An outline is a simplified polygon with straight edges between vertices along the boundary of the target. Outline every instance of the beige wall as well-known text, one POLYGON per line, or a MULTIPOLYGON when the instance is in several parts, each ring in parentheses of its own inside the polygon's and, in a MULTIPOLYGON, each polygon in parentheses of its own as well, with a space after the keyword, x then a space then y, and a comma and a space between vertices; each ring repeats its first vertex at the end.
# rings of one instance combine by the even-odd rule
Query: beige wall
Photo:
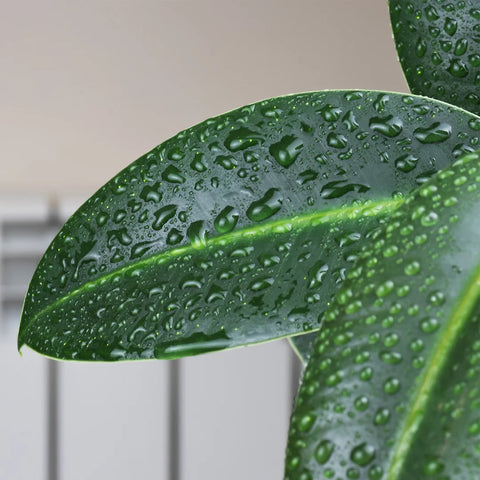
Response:
POLYGON ((343 88, 363 88, 408 91, 392 43, 386 0, 262 0, 236 1, 86 0, 27 0, 5 4, 0 19, 1 98, 0 159, 0 193, 73 193, 90 194, 126 165, 151 148, 179 131, 214 115, 265 98, 301 91, 343 88))

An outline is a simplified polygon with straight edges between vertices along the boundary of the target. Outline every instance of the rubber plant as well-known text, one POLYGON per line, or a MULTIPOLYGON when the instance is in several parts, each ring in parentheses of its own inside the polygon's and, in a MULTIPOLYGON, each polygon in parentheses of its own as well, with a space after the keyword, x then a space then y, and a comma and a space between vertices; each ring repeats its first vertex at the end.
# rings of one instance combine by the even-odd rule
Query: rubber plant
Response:
POLYGON ((475 0, 390 0, 390 12, 396 46, 412 95, 371 91, 329 91, 304 93, 262 101, 205 121, 169 139, 127 167, 93 195, 64 225, 45 253, 33 277, 24 304, 18 342, 48 356, 64 360, 108 361, 173 358, 288 337, 306 364, 291 421, 284 476, 289 479, 480 479, 480 188, 480 155, 477 151, 480 132, 480 8, 475 0))

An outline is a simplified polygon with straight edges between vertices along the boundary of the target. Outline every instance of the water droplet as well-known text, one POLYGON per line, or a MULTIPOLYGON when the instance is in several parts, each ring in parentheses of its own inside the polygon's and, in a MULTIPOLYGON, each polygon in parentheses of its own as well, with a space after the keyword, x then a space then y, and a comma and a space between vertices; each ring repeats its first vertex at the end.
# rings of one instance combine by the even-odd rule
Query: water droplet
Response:
POLYGON ((398 392, 400 388, 400 382, 397 378, 393 377, 391 377, 384 382, 383 388, 385 392, 386 393, 390 395, 394 394, 398 392))
POLYGON ((142 256, 146 253, 154 246, 156 242, 154 241, 144 241, 146 242, 141 242, 132 247, 130 257, 132 259, 138 258, 142 256))
POLYGON ((404 270, 405 274, 409 275, 410 276, 416 275, 420 271, 421 267, 420 263, 417 261, 412 261, 405 266, 404 270))
POLYGON ((415 52, 417 56, 417 57, 421 58, 424 57, 425 54, 427 49, 427 44, 424 39, 420 38, 417 41, 415 48, 415 52))
POLYGON ((384 111, 386 106, 390 99, 389 95, 381 93, 377 97, 373 104, 375 110, 380 113, 384 111))
POLYGON ((468 47, 468 40, 466 39, 460 39, 456 42, 454 51, 455 55, 460 56, 461 56, 467 51, 468 47))
POLYGON ((347 146, 348 142, 347 138, 344 135, 335 133, 334 132, 330 132, 327 136, 327 142, 328 146, 339 149, 344 148, 347 146))
POLYGON ((318 176, 318 172, 315 171, 310 169, 307 169, 299 174, 299 177, 297 181, 298 184, 303 185, 311 181, 315 180, 318 176))
POLYGON ((417 140, 424 144, 440 143, 446 141, 450 137, 452 132, 452 128, 449 124, 436 122, 429 127, 423 128, 418 128, 414 131, 414 135, 417 140))
POLYGON ((140 194, 140 198, 146 202, 148 202, 159 203, 161 200, 163 196, 161 192, 159 191, 161 188, 159 181, 152 186, 146 185, 142 190, 140 194))
POLYGON ((119 242, 122 245, 127 246, 131 244, 133 240, 131 236, 128 233, 126 227, 118 230, 112 230, 107 233, 107 243, 110 248, 115 244, 115 240, 119 242))
POLYGON ((436 212, 432 211, 429 212, 421 216, 421 224, 426 227, 430 227, 434 225, 438 222, 439 218, 436 212))
POLYGON ((428 299, 431 304, 436 306, 440 306, 444 304, 446 300, 444 293, 438 290, 434 290, 436 291, 433 291, 429 294, 428 299))
POLYGON ((274 279, 270 277, 266 277, 268 278, 261 278, 254 281, 249 285, 249 289, 255 292, 263 290, 269 287, 274 284, 274 279))
POLYGON ((444 30, 448 35, 452 36, 456 33, 458 26, 457 21, 454 19, 447 17, 445 20, 444 26, 444 30))
POLYGON ((401 354, 397 352, 384 351, 380 353, 380 359, 385 363, 390 365, 394 365, 398 364, 402 362, 402 356, 401 354))
POLYGON ((357 397, 354 402, 354 407, 359 411, 365 411, 369 406, 369 402, 370 404, 368 397, 367 397, 363 395, 358 397, 357 397))
POLYGON ((308 274, 309 281, 308 288, 315 288, 319 287, 322 283, 324 278, 327 273, 329 268, 328 265, 321 261, 319 261, 313 265, 313 266, 309 271, 309 276, 308 274))
POLYGON ((352 132, 359 127, 359 125, 357 121, 353 112, 352 111, 348 111, 345 115, 342 120, 343 123, 350 132, 352 132))
POLYGON ((350 457, 353 462, 360 466, 365 466, 372 462, 375 457, 376 451, 375 447, 365 442, 352 449, 350 457))
POLYGON ((383 297, 388 295, 393 290, 394 286, 394 285, 393 281, 389 280, 387 280, 378 286, 376 290, 376 295, 379 297, 383 297))
POLYGON ((179 184, 183 183, 187 180, 186 179, 182 174, 180 170, 175 166, 173 165, 169 165, 162 173, 162 179, 170 183, 179 184))
POLYGON ((302 140, 301 140, 293 135, 288 135, 283 137, 280 141, 271 145, 269 150, 271 154, 280 165, 286 168, 290 167, 295 161, 300 154, 304 146, 302 140))
POLYGON ((439 326, 439 323, 437 319, 432 317, 427 317, 423 319, 422 319, 420 323, 421 330, 425 333, 431 333, 437 330, 439 326))
POLYGON ((334 450, 335 446, 330 440, 324 439, 318 445, 314 453, 314 456, 317 462, 321 465, 323 465, 328 462, 334 450))
POLYGON ((283 197, 281 194, 279 189, 275 188, 270 188, 262 198, 251 203, 246 213, 248 218, 252 221, 258 222, 269 218, 279 211, 283 201, 283 197))
POLYGON ((230 133, 226 139, 224 144, 226 148, 233 152, 244 150, 248 148, 256 145, 263 142, 263 138, 261 134, 253 131, 245 127, 241 127, 240 129, 234 130, 230 133))
POLYGON ((339 198, 346 194, 350 192, 364 193, 371 189, 368 185, 349 183, 345 180, 338 180, 336 181, 330 182, 324 185, 321 190, 321 196, 328 199, 335 198, 339 198))
POLYGON ((171 219, 176 215, 177 205, 170 204, 165 206, 158 210, 154 213, 155 219, 154 223, 152 225, 153 230, 159 230, 171 219))
POLYGON ((100 227, 104 226, 107 222, 109 218, 109 215, 103 212, 100 212, 97 216, 96 218, 97 224, 100 227))
POLYGON ((218 233, 223 234, 227 233, 233 230, 237 223, 239 216, 235 210, 233 206, 227 206, 217 216, 214 221, 214 226, 218 233))
POLYGON ((459 78, 463 78, 467 76, 469 72, 468 68, 466 64, 466 63, 459 59, 452 59, 447 69, 446 70, 454 77, 459 78))
POLYGON ((390 333, 385 337, 384 344, 385 346, 390 348, 391 347, 395 346, 398 342, 399 340, 399 335, 393 332, 391 333, 390 333))
POLYGON ((314 424, 316 418, 315 415, 306 414, 299 419, 297 424, 299 432, 306 432, 310 430, 314 424))
POLYGON ((399 170, 405 173, 407 173, 415 169, 417 165, 419 158, 411 154, 405 154, 397 159, 395 162, 395 167, 399 170))
POLYGON ((428 476, 435 476, 443 471, 444 467, 444 466, 438 459, 434 458, 430 458, 425 464, 423 470, 425 475, 428 476))
POLYGON ((182 241, 183 237, 182 233, 178 230, 175 228, 173 228, 168 232, 166 242, 169 245, 176 245, 182 241))
POLYGON ((373 374, 373 371, 371 367, 365 367, 360 371, 359 378, 363 381, 368 381, 372 378, 373 374))
POLYGON ((194 248, 202 248, 206 246, 207 238, 207 232, 204 225, 204 221, 196 221, 191 224, 187 230, 187 236, 191 243, 194 248))
POLYGON ((342 112, 343 111, 339 108, 331 105, 326 105, 325 107, 320 110, 320 113, 325 120, 325 121, 330 122, 334 122, 338 120, 342 112))
POLYGON ((377 425, 384 425, 389 421, 390 417, 390 411, 386 408, 379 408, 375 414, 374 420, 374 424, 377 425))
POLYGON ((375 117, 370 119, 369 125, 371 129, 388 137, 392 138, 398 136, 402 131, 403 127, 403 123, 401 119, 392 115, 385 117, 375 117))
POLYGON ((236 160, 233 156, 219 156, 215 159, 214 163, 221 166, 222 167, 226 170, 231 170, 235 168, 238 164, 236 160))

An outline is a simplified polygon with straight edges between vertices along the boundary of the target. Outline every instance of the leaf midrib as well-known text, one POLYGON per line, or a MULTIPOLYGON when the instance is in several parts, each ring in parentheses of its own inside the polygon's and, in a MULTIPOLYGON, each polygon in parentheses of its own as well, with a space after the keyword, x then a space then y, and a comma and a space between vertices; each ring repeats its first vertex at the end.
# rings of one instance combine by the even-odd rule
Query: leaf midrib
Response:
POLYGON ((45 307, 32 317, 23 330, 23 334, 18 338, 18 350, 24 345, 23 340, 25 333, 38 318, 78 295, 99 285, 118 275, 124 274, 155 263, 162 264, 188 254, 193 253, 213 247, 224 246, 246 238, 255 238, 277 233, 278 234, 296 230, 301 230, 335 221, 348 220, 353 220, 363 217, 372 217, 391 212, 397 208, 404 202, 404 198, 397 198, 393 199, 383 199, 367 202, 362 205, 355 205, 303 214, 264 223, 236 230, 230 233, 210 238, 201 243, 187 245, 167 251, 162 251, 147 258, 121 267, 82 285, 78 288, 61 297, 45 307))
POLYGON ((420 382, 412 397, 412 404, 405 419, 400 433, 393 447, 386 480, 401 480, 401 475, 415 436, 419 430, 424 417, 428 402, 446 363, 448 362, 451 353, 455 346, 460 333, 470 318, 470 315, 480 296, 480 264, 478 264, 473 274, 469 279, 459 298, 452 308, 452 313, 439 340, 433 349, 427 369, 423 372, 420 382))

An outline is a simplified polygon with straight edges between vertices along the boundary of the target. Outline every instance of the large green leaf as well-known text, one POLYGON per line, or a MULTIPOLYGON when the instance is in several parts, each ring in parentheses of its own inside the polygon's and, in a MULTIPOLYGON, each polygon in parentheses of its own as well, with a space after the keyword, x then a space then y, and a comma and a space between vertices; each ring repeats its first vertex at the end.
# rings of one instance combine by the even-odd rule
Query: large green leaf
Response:
POLYGON ((268 340, 319 328, 319 318, 357 255, 361 238, 379 224, 377 220, 402 202, 401 193, 424 181, 454 157, 478 144, 479 117, 437 101, 394 93, 333 91, 308 93, 267 100, 214 118, 183 132, 146 154, 106 184, 76 212, 54 239, 34 274, 24 305, 18 343, 55 358, 90 360, 114 360, 140 358, 170 358, 268 340))
POLYGON ((400 480, 447 479, 469 480, 479 478, 480 466, 479 442, 480 426, 480 153, 468 155, 430 180, 392 214, 388 223, 365 248, 324 318, 324 324, 317 337, 311 358, 305 371, 291 422, 286 463, 286 479, 304 479, 323 478, 400 480))
POLYGON ((424 95, 446 101, 476 113, 480 113, 480 19, 480 5, 478 0, 447 1, 443 0, 389 0, 390 12, 395 41, 400 61, 410 88, 413 93, 424 95))

